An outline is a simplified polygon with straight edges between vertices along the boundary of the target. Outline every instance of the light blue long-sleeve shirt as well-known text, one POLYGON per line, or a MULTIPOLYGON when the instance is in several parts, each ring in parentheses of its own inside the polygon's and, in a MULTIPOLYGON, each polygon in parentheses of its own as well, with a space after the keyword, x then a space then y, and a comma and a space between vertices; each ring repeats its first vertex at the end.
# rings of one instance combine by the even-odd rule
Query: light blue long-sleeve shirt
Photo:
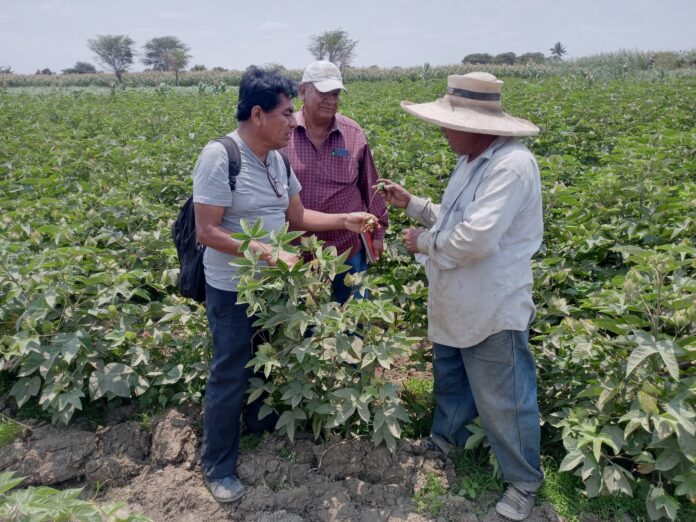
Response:
POLYGON ((429 283, 428 317, 430 339, 434 342, 460 348, 474 346, 489 336, 503 330, 525 330, 534 315, 535 309, 532 299, 532 281, 531 258, 542 243, 543 223, 540 174, 535 159, 526 147, 515 138, 499 137, 479 156, 470 163, 467 156, 460 157, 439 206, 424 198, 412 197, 406 213, 431 229, 418 237, 418 251, 427 256, 426 271, 429 283))

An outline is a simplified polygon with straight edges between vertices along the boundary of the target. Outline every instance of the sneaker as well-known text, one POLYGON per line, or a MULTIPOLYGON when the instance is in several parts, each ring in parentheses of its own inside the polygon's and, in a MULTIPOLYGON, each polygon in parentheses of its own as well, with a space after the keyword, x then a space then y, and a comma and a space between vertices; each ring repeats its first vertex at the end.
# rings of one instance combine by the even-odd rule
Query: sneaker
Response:
POLYGON ((204 480, 215 500, 220 503, 229 503, 237 501, 246 493, 246 489, 239 479, 234 475, 218 479, 209 478, 204 475, 204 480))
POLYGON ((535 493, 531 493, 518 488, 512 485, 508 485, 501 499, 496 505, 496 512, 506 518, 517 521, 523 520, 529 516, 533 508, 535 499, 535 493))

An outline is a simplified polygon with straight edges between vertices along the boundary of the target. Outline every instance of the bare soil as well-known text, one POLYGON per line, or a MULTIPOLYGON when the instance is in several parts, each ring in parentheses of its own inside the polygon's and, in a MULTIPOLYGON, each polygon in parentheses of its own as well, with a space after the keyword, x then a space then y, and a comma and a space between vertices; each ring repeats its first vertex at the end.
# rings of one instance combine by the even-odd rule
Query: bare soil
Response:
MULTIPOLYGON (((255 449, 242 450, 237 473, 249 489, 241 500, 231 505, 220 505, 212 499, 201 477, 199 450, 200 412, 196 410, 169 410, 157 416, 148 427, 131 419, 133 411, 123 407, 110 415, 105 426, 95 429, 85 422, 66 428, 43 426, 35 427, 26 438, 0 449, 0 471, 11 470, 27 479, 23 485, 51 485, 55 487, 86 486, 87 490, 99 491, 99 502, 123 501, 125 512, 146 514, 154 521, 200 522, 227 521, 276 522, 324 521, 437 521, 502 520, 494 511, 494 498, 471 500, 451 494, 441 496, 442 506, 437 518, 418 510, 413 494, 424 487, 428 475, 435 475, 446 489, 458 490, 452 461, 443 462, 436 454, 425 453, 410 441, 401 441, 393 454, 383 447, 375 447, 369 437, 316 443, 308 434, 299 434, 294 443, 274 435, 267 436, 255 449)), ((536 506, 529 521, 560 520, 548 504, 536 506)))

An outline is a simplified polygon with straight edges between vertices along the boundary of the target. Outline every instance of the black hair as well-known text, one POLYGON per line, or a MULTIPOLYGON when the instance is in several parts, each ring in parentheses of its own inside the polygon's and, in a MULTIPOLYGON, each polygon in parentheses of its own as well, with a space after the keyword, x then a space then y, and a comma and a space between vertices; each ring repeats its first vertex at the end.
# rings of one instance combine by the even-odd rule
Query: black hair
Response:
POLYGON ((239 88, 239 97, 236 115, 238 121, 244 121, 250 118, 252 108, 257 105, 261 107, 264 112, 269 112, 276 108, 280 102, 279 95, 284 95, 291 99, 297 96, 298 92, 296 82, 276 72, 268 72, 255 66, 251 66, 245 72, 242 77, 239 88))

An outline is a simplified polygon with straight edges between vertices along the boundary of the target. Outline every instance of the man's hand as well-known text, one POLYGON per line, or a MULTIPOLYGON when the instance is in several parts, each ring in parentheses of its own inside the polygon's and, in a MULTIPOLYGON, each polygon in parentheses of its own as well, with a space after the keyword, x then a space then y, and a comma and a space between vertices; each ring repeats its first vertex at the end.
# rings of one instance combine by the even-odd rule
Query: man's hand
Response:
POLYGON ((406 208, 411 200, 412 194, 405 189, 400 185, 388 179, 378 179, 378 184, 372 187, 374 188, 386 202, 398 208, 406 208))
POLYGON ((374 230, 375 228, 379 228, 379 224, 377 218, 372 214, 365 212, 352 212, 347 214, 346 213, 345 229, 357 233, 374 230))
POLYGON ((277 266, 277 260, 282 260, 290 269, 299 261, 299 256, 285 251, 280 251, 277 259, 270 255, 261 257, 265 261, 266 261, 269 266, 277 266))
POLYGON ((426 232, 426 230, 422 228, 410 228, 403 231, 403 238, 406 248, 409 252, 414 253, 418 252, 418 248, 417 244, 418 238, 422 233, 426 232))
POLYGON ((259 259, 265 262, 270 266, 277 266, 277 259, 281 260, 291 268, 298 262, 299 256, 283 250, 280 251, 277 258, 273 257, 270 246, 264 243, 256 242, 252 246, 259 256, 259 259))

